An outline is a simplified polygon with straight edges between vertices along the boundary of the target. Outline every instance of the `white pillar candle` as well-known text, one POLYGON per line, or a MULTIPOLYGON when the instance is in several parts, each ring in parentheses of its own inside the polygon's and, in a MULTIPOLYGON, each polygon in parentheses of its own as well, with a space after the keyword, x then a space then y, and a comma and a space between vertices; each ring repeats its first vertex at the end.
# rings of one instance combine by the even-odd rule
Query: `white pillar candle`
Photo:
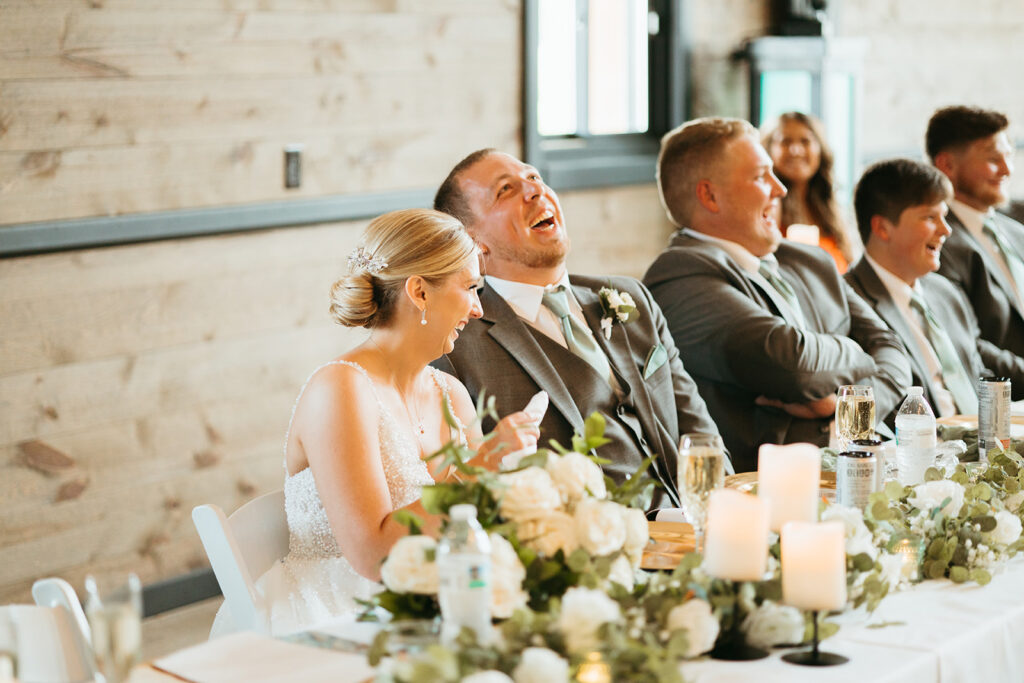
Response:
POLYGON ((786 446, 765 445, 760 446, 758 460, 758 495, 767 501, 770 509, 770 528, 777 533, 787 521, 805 521, 812 522, 817 520, 820 477, 820 457, 818 447, 811 444, 794 444, 786 446))
POLYGON ((806 224, 791 224, 786 230, 786 238, 792 241, 814 246, 818 246, 820 233, 818 226, 806 224))
POLYGON ((711 492, 708 502, 703 568, 709 575, 726 580, 741 581, 763 580, 766 570, 766 561, 768 550, 768 509, 765 501, 753 496, 729 489, 718 489, 711 492))
POLYGON ((841 521, 814 523, 793 521, 783 525, 781 536, 781 562, 783 602, 797 608, 807 610, 829 610, 842 608, 847 600, 846 579, 845 529, 841 521))

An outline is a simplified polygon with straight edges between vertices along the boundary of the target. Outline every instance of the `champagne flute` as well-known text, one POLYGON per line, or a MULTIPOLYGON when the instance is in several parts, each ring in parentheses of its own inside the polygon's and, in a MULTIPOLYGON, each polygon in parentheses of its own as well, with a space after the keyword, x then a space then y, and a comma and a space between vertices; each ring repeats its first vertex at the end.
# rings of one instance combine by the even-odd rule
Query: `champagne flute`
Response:
POLYGON ((874 432, 876 411, 872 387, 868 385, 847 385, 839 387, 835 419, 836 433, 841 451, 847 451, 853 440, 871 438, 874 432))
POLYGON ((131 573, 126 576, 113 575, 101 577, 87 576, 85 582, 87 596, 86 611, 92 634, 92 643, 96 661, 96 667, 107 683, 120 683, 129 679, 132 668, 141 660, 141 630, 142 608, 141 584, 137 575, 131 573))
POLYGON ((696 551, 702 551, 708 499, 710 492, 724 485, 724 447, 721 437, 717 435, 700 433, 689 433, 683 435, 680 442, 678 462, 678 484, 683 512, 695 531, 696 551))

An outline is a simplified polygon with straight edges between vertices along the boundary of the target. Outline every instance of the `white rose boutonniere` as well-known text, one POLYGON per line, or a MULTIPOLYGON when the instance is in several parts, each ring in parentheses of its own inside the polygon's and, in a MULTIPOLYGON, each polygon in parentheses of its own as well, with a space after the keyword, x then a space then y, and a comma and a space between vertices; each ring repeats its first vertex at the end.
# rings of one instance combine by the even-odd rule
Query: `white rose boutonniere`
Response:
POLYGON ((630 295, 609 287, 603 287, 598 292, 602 306, 603 314, 601 321, 601 328, 606 339, 610 339, 613 324, 617 322, 621 324, 627 323, 636 317, 637 309, 635 302, 630 295))

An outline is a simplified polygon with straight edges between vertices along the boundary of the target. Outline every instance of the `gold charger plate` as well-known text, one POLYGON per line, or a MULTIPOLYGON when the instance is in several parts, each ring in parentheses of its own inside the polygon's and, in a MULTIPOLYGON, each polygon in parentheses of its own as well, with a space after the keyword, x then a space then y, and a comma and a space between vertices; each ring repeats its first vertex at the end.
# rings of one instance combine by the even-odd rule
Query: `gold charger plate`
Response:
POLYGON ((671 570, 676 568, 684 555, 695 550, 695 538, 692 526, 684 522, 666 522, 648 521, 650 540, 644 551, 641 561, 640 568, 654 570, 671 570))
MULTIPOLYGON (((724 484, 725 487, 735 489, 747 493, 754 493, 758 480, 757 471, 736 474, 725 477, 724 484)), ((819 487, 822 491, 822 495, 828 498, 834 497, 834 493, 836 486, 835 472, 821 472, 820 477, 819 487)))
MULTIPOLYGON (((955 427, 972 428, 976 429, 978 425, 978 415, 954 415, 935 419, 936 423, 940 425, 955 427)), ((1015 425, 1024 425, 1024 415, 1011 415, 1010 422, 1015 425)))

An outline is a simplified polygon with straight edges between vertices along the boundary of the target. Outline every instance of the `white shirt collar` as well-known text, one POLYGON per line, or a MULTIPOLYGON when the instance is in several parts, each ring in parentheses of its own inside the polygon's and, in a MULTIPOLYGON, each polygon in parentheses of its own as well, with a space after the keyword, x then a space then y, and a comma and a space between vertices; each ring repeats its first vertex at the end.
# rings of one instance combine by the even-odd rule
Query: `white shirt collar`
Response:
POLYGON ((498 278, 490 275, 485 276, 485 284, 490 287, 507 302, 516 314, 528 322, 535 323, 538 319, 544 292, 563 284, 570 294, 569 298, 570 302, 575 302, 572 295, 567 270, 558 281, 546 286, 541 286, 515 281, 498 278))
POLYGON ((864 257, 874 270, 898 306, 903 310, 909 310, 912 295, 916 294, 923 300, 923 291, 918 280, 913 287, 887 269, 865 252, 864 257))
POLYGON ((954 198, 949 200, 948 205, 950 209, 970 232, 979 239, 983 233, 983 223, 995 213, 992 209, 982 212, 954 198))
POLYGON ((761 259, 754 255, 741 245, 735 242, 696 231, 686 227, 683 231, 688 236, 715 244, 725 251, 744 270, 750 273, 758 273, 761 260, 767 261, 774 266, 777 264, 774 254, 770 254, 761 259))

